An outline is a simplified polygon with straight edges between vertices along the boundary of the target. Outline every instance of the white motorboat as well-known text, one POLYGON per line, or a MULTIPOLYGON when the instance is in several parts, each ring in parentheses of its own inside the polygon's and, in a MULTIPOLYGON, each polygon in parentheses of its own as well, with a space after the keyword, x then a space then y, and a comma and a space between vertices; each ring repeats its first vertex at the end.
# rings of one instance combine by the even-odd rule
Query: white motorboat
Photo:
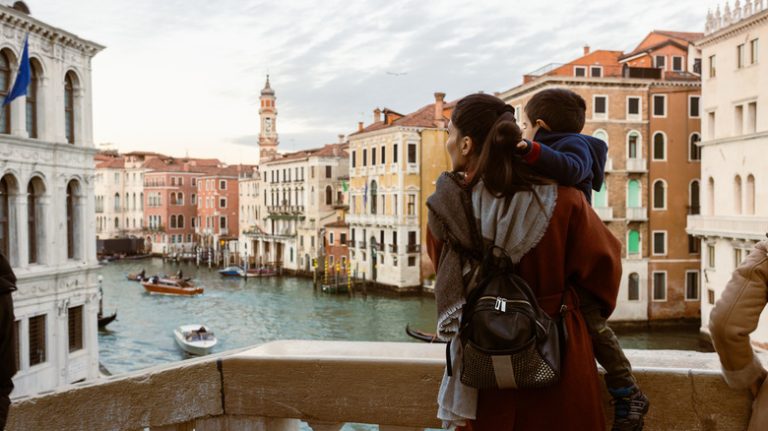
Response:
POLYGON ((186 352, 195 355, 205 355, 211 352, 212 348, 217 344, 217 340, 214 334, 205 325, 195 324, 183 325, 173 330, 177 344, 186 352))

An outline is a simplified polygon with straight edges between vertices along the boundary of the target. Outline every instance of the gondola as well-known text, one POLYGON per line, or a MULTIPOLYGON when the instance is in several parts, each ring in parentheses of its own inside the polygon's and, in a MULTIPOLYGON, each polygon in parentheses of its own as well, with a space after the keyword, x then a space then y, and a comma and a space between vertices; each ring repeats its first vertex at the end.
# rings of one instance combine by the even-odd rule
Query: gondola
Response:
POLYGON ((116 311, 112 314, 107 316, 105 316, 101 313, 98 314, 98 326, 99 328, 103 328, 110 323, 115 320, 117 316, 117 312, 116 311))
POLYGON ((446 341, 441 340, 437 338, 436 334, 428 333, 415 329, 411 329, 407 323, 405 331, 408 335, 419 340, 431 343, 446 343, 446 341))

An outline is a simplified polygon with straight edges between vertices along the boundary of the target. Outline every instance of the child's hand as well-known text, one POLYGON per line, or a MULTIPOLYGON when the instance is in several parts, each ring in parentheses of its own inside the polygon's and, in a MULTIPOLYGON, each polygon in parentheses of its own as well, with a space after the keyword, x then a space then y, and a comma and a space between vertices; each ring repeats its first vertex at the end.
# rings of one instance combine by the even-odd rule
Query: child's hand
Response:
POLYGON ((524 140, 522 141, 521 141, 517 144, 515 149, 517 153, 522 155, 528 153, 530 150, 529 146, 528 141, 524 140))

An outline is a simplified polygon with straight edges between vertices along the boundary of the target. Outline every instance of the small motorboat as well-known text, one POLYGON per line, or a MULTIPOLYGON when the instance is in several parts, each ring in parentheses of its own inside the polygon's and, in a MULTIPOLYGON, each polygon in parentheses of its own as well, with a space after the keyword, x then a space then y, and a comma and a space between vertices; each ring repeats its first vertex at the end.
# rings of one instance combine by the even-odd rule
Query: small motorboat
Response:
POLYGON ((244 271, 242 268, 235 266, 231 266, 225 268, 218 271, 220 275, 227 277, 231 277, 242 276, 244 275, 244 271))
POLYGON ((201 294, 205 291, 202 287, 198 287, 193 284, 190 279, 162 278, 155 276, 147 280, 141 282, 146 291, 151 294, 177 295, 186 296, 192 296, 201 294))
POLYGON ((130 273, 126 276, 128 280, 133 281, 144 281, 145 277, 145 274, 141 273, 130 273))
POLYGON ((174 330, 174 335, 177 343, 185 352, 195 355, 205 355, 211 352, 212 348, 217 344, 217 340, 214 334, 206 326, 197 324, 183 325, 174 330))
POLYGON ((447 342, 439 339, 436 334, 424 332, 416 329, 411 329, 407 323, 406 330, 407 335, 420 340, 431 343, 445 343, 447 342))

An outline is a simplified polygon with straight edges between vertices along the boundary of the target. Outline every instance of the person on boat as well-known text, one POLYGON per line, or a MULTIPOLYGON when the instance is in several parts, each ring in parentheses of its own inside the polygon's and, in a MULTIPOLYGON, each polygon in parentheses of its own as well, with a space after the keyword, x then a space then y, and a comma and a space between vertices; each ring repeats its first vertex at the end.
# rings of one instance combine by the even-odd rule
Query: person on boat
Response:
POLYGON ((138 275, 138 280, 141 281, 145 280, 146 274, 146 272, 144 268, 143 267, 141 271, 138 275))
POLYGON ((183 278, 183 273, 181 268, 177 271, 176 276, 176 278, 180 280, 184 279, 183 278))
POLYGON ((12 292, 17 291, 15 275, 6 257, 0 251, 0 430, 4 430, 10 405, 10 393, 14 390, 13 377, 17 371, 14 351, 15 337, 14 323, 15 321, 12 296, 12 292))
POLYGON ((609 316, 615 307, 621 276, 621 245, 593 210, 580 190, 558 185, 553 181, 535 174, 514 148, 523 139, 512 108, 494 95, 474 94, 459 100, 452 114, 446 146, 454 172, 444 173, 437 179, 435 192, 427 201, 428 210, 427 249, 436 269, 435 295, 438 314, 438 333, 441 338, 450 340, 453 375, 444 374, 438 396, 438 416, 446 427, 457 425, 463 430, 481 431, 492 430, 579 430, 601 431, 606 429, 601 397, 602 389, 588 330, 578 306, 577 289, 586 289, 601 303, 604 316, 609 316), (559 382, 547 388, 527 389, 477 390, 461 383, 462 344, 458 339, 458 328, 467 294, 473 283, 467 277, 477 265, 460 253, 461 249, 482 253, 481 247, 492 245, 505 248, 516 268, 515 272, 529 284, 543 310, 556 319, 562 314, 568 335, 559 382), (482 237, 482 246, 473 232, 482 237), (565 312, 560 311, 564 301, 565 312))

